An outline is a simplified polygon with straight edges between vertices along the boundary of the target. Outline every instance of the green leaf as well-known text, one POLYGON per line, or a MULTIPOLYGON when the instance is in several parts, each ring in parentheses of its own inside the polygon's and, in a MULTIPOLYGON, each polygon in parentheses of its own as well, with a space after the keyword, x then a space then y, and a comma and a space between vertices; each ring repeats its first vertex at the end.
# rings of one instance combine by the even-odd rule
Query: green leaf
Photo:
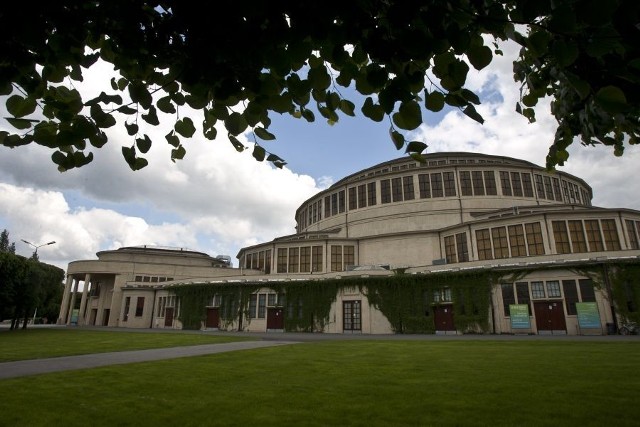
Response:
POLYGON ((479 97, 473 92, 467 89, 463 88, 461 92, 462 97, 471 103, 478 105, 481 103, 479 97))
POLYGON ((341 111, 345 114, 349 116, 355 116, 354 109, 355 109, 355 105, 350 101, 343 99, 339 102, 339 107, 341 111))
POLYGON ((480 70, 484 68, 489 65, 492 60, 492 52, 490 48, 484 45, 478 46, 473 45, 467 52, 467 57, 472 65, 475 69, 480 70))
POLYGON ((147 88, 145 84, 141 82, 135 82, 129 85, 129 93, 131 98, 133 102, 139 103, 143 108, 148 109, 151 105, 152 101, 152 97, 147 88))
POLYGON ((138 112, 138 110, 127 105, 124 105, 115 110, 121 113, 129 115, 134 114, 138 112))
POLYGON ((419 154, 423 152, 427 147, 427 144, 424 143, 420 141, 412 141, 407 144, 406 153, 415 153, 419 154))
POLYGON ((185 148, 181 145, 171 151, 171 159, 174 163, 177 160, 181 160, 185 157, 186 152, 185 148))
POLYGON ((551 37, 549 33, 543 30, 538 30, 529 36, 527 40, 527 44, 531 52, 534 56, 539 57, 543 55, 548 51, 548 47, 551 37))
POLYGON ((400 128, 406 130, 412 130, 418 127, 422 122, 422 117, 420 107, 417 102, 412 100, 404 102, 400 105, 399 111, 393 115, 393 122, 400 128))
POLYGON ((478 113, 473 105, 469 104, 463 111, 464 114, 483 125, 484 121, 484 120, 482 116, 478 113))
POLYGON ((568 42, 563 39, 558 39, 553 42, 550 49, 553 56, 557 59, 558 63, 561 67, 566 67, 574 63, 578 57, 579 53, 578 48, 575 42, 568 42))
POLYGON ((436 112, 440 111, 443 109, 445 101, 445 96, 440 92, 435 91, 430 93, 426 96, 425 103, 426 108, 431 111, 436 112))
POLYGON ((174 147, 178 147, 180 144, 180 140, 178 136, 176 136, 174 131, 170 131, 166 136, 165 134, 165 138, 170 145, 174 147))
POLYGON ((224 120, 225 126, 229 133, 236 136, 240 134, 245 131, 248 125, 243 115, 237 112, 233 112, 224 120))
POLYGON ((362 113, 367 117, 372 120, 377 122, 381 122, 384 118, 384 112, 383 108, 379 105, 375 104, 374 103, 371 97, 367 97, 361 109, 362 113))
POLYGON ((97 148, 100 148, 105 145, 108 141, 108 139, 105 133, 101 131, 98 131, 89 136, 89 141, 91 145, 97 148))
POLYGON ((448 74, 453 81, 455 87, 448 90, 456 90, 460 88, 465 84, 467 75, 469 70, 469 66, 465 62, 457 60, 449 64, 449 70, 448 74))
POLYGON ((255 144, 254 147, 253 152, 252 154, 255 159, 260 162, 264 160, 266 152, 264 148, 257 144, 255 144))
POLYGON ((34 120, 18 118, 5 117, 5 120, 15 128, 18 129, 22 130, 30 128, 33 124, 37 122, 37 120, 34 120))
POLYGON ((272 134, 265 129, 261 127, 256 127, 254 130, 255 134, 260 138, 264 140, 276 140, 275 135, 272 134))
POLYGON ((390 136, 397 150, 399 150, 404 147, 405 141, 404 136, 400 133, 397 131, 393 130, 393 128, 390 128, 389 131, 390 136))
POLYGON ((138 125, 135 123, 129 123, 125 122, 123 126, 127 129, 127 133, 131 136, 132 136, 138 133, 138 125))
POLYGON ((151 139, 145 133, 144 138, 137 138, 135 139, 138 150, 143 153, 147 153, 151 147, 152 143, 151 139))
POLYGON ((331 83, 331 79, 325 67, 322 64, 321 66, 310 68, 309 72, 307 77, 311 86, 315 90, 320 91, 324 91, 329 87, 331 83))
POLYGON ((595 102, 599 105, 606 111, 610 113, 619 113, 625 111, 628 107, 627 101, 623 91, 618 87, 610 85, 602 88, 595 94, 595 102))
POLYGON ((155 126, 159 125, 159 120, 157 114, 156 109, 154 106, 150 106, 147 114, 142 114, 141 116, 143 120, 152 125, 155 126))
POLYGON ((186 138, 191 138, 195 132, 195 128, 193 122, 188 116, 183 119, 176 121, 174 128, 177 133, 186 138))
POLYGON ((302 109, 301 113, 301 117, 303 117, 306 121, 310 123, 315 121, 315 116, 313 112, 313 111, 310 110, 305 108, 306 109, 302 109))
POLYGON ((35 99, 29 97, 25 98, 18 95, 13 95, 7 99, 6 104, 7 110, 10 114, 16 118, 20 118, 31 114, 35 111, 36 107, 36 103, 35 99))
POLYGON ((234 147, 238 152, 243 152, 246 147, 233 135, 229 133, 228 136, 230 141, 234 147))
POLYGON ((157 108, 161 111, 168 114, 172 114, 176 113, 176 110, 174 105, 170 96, 166 96, 164 97, 159 99, 157 103, 156 104, 157 108))

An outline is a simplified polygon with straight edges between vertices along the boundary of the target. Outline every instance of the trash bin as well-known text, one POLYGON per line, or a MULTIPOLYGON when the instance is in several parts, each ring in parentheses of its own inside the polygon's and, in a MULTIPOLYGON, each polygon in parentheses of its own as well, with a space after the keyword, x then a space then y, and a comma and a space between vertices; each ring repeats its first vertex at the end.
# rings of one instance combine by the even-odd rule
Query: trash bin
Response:
POLYGON ((613 335, 616 333, 615 328, 615 324, 613 323, 608 323, 610 322, 606 323, 607 333, 609 335, 613 335))

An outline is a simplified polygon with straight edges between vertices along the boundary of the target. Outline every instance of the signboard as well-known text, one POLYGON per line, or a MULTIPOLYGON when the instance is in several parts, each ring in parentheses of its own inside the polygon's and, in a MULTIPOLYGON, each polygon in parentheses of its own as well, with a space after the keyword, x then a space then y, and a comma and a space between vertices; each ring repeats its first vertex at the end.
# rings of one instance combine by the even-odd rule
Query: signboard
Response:
POLYGON ((514 329, 531 329, 529 311, 529 306, 526 304, 510 304, 509 307, 510 312, 511 328, 514 329))
POLYGON ((598 329, 602 328, 599 313, 596 302, 582 302, 580 303, 576 303, 576 307, 577 311, 578 321, 580 328, 589 329, 598 329))

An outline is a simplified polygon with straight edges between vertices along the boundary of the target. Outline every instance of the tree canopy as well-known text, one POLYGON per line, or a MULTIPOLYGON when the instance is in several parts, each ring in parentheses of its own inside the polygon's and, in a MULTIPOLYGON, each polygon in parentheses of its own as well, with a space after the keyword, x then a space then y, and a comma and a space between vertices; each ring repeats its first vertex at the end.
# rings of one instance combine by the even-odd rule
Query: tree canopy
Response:
POLYGON ((52 149, 52 160, 61 171, 91 163, 94 151, 108 142, 105 130, 118 124, 119 116, 131 139, 121 148, 125 160, 134 171, 148 165, 144 155, 155 142, 140 129, 142 122, 158 127, 162 114, 170 115, 173 126, 165 138, 174 161, 185 156, 184 141, 196 133, 195 121, 200 121, 204 138, 215 139, 220 121, 238 152, 250 148, 255 158, 282 167, 286 161, 265 149, 262 142, 276 138, 269 130, 272 114, 278 113, 313 122, 317 113, 330 123, 360 113, 374 121, 389 120, 391 141, 417 159, 427 146, 424 141, 408 141, 405 135, 423 122, 422 110, 439 111, 446 106, 458 108, 473 120, 484 122, 475 107, 481 99, 465 87, 469 71, 486 67, 501 53, 497 42, 510 39, 522 47, 514 63, 514 84, 520 85, 521 99, 514 108, 524 116, 524 122, 535 120, 534 108, 543 97, 552 96, 551 112, 559 122, 554 140, 549 142, 548 168, 560 165, 568 158, 567 147, 573 143, 614 146, 616 155, 622 155, 625 145, 639 142, 640 83, 640 3, 636 0, 432 0, 276 1, 238 1, 227 3, 179 1, 85 1, 59 0, 34 7, 28 2, 11 4, 0 11, 0 45, 4 54, 0 66, 0 95, 5 95, 11 130, 0 131, 0 144, 11 147, 35 143, 52 149), (99 58, 114 65, 120 76, 104 82, 103 91, 94 99, 84 99, 74 86, 99 58), (365 97, 359 106, 342 94, 350 86, 365 97), (254 147, 246 147, 237 136, 248 133, 254 147))
POLYGON ((64 271, 56 266, 38 262, 34 257, 29 259, 15 254, 11 249, 15 247, 13 243, 5 248, 4 243, 9 241, 9 233, 6 229, 1 232, 3 246, 0 246, 0 321, 8 318, 12 320, 11 329, 17 329, 21 320, 23 320, 23 328, 26 328, 28 319, 37 313, 40 317, 55 320, 58 316, 63 290, 64 271))

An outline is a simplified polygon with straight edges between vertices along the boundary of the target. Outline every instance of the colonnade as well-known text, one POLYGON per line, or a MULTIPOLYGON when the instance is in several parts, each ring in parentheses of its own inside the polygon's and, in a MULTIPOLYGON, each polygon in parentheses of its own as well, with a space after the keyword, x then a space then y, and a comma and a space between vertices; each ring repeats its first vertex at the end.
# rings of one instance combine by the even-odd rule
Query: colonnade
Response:
MULTIPOLYGON (((71 324, 73 315, 73 307, 75 307, 76 297, 79 287, 80 279, 72 275, 68 275, 66 282, 61 306, 57 324, 71 324)), ((77 325, 85 325, 87 320, 86 317, 86 312, 88 297, 88 292, 91 285, 91 274, 87 273, 84 277, 84 284, 81 299, 80 307, 77 320, 77 325)))

